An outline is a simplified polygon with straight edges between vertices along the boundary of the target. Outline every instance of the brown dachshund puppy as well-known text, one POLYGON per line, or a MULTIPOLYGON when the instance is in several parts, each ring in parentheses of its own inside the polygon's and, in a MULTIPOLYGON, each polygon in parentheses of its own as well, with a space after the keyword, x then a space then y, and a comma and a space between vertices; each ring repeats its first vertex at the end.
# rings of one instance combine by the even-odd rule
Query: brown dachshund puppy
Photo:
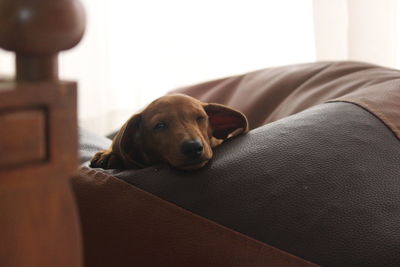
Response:
POLYGON ((204 103, 191 97, 180 94, 174 94, 161 97, 150 104, 140 113, 132 116, 122 127, 114 138, 110 148, 99 152, 92 158, 90 166, 108 169, 124 169, 141 168, 158 163, 165 162, 179 169, 186 170, 193 170, 203 167, 213 156, 212 148, 220 144, 223 140, 247 131, 248 127, 247 118, 240 112, 224 105, 204 103))

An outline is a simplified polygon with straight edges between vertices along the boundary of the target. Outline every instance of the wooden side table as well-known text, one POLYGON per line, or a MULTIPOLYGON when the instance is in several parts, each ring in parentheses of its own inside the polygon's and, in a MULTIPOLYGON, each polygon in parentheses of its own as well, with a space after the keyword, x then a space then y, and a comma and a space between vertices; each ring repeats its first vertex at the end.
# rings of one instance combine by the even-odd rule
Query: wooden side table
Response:
POLYGON ((0 47, 16 52, 16 79, 0 80, 0 266, 69 266, 82 266, 82 250, 80 230, 77 211, 68 179, 78 166, 78 147, 76 103, 76 83, 59 81, 58 76, 57 56, 59 51, 71 48, 78 43, 84 33, 85 19, 82 7, 78 1, 72 0, 1 0, 0 5, 0 47))

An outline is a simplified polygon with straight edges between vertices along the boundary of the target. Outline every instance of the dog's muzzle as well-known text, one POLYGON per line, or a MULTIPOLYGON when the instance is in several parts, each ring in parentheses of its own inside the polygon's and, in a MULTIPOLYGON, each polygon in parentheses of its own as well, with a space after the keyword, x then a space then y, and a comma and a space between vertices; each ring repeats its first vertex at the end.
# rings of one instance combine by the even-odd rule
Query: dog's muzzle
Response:
POLYGON ((187 140, 182 143, 181 148, 182 153, 183 153, 188 160, 192 160, 194 161, 200 158, 203 152, 203 145, 201 141, 196 139, 192 140, 187 140))

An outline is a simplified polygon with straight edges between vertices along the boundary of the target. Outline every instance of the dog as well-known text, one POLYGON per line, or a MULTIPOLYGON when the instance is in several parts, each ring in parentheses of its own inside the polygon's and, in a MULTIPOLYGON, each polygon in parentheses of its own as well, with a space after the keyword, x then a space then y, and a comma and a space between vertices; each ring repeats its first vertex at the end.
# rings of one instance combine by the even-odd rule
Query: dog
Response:
POLYGON ((213 155, 212 148, 217 146, 227 139, 248 131, 248 121, 245 115, 239 111, 221 104, 209 103, 204 103, 192 97, 181 94, 171 94, 159 98, 152 102, 141 112, 132 116, 121 128, 114 138, 111 146, 108 150, 99 151, 91 160, 90 167, 108 169, 137 169, 165 162, 178 169, 190 171, 198 169, 207 164, 213 155))

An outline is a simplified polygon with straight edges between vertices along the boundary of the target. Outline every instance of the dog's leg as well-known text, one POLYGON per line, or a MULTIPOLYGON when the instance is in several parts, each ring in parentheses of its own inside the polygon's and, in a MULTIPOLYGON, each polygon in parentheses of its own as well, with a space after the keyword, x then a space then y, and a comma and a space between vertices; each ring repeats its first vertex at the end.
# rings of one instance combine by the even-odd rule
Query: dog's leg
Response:
POLYGON ((94 168, 113 169, 122 169, 123 167, 123 163, 118 156, 114 153, 113 153, 111 149, 106 149, 108 150, 104 150, 97 152, 90 162, 90 167, 94 168))
POLYGON ((215 138, 216 137, 211 137, 210 140, 210 144, 212 148, 217 146, 221 144, 224 140, 215 138))

